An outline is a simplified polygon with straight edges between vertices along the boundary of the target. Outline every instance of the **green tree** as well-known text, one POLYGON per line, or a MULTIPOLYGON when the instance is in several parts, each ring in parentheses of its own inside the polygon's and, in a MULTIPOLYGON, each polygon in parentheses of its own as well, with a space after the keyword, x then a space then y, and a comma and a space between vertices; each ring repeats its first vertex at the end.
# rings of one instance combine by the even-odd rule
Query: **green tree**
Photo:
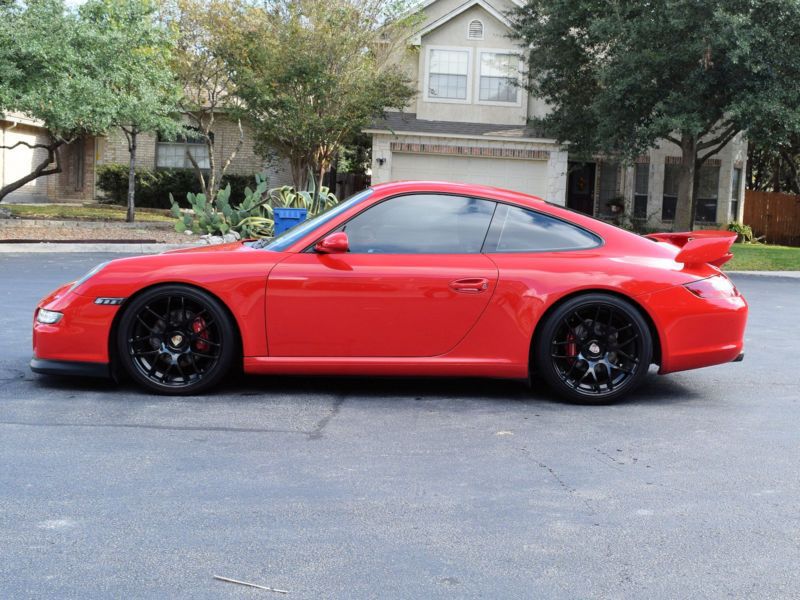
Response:
POLYGON ((363 127, 387 108, 403 109, 416 92, 398 63, 398 54, 404 52, 406 40, 416 16, 398 16, 397 3, 384 0, 276 0, 259 6, 246 3, 227 6, 230 13, 217 28, 216 52, 225 59, 243 109, 253 128, 257 151, 264 157, 274 151, 289 160, 295 188, 305 188, 309 168, 321 180, 330 167, 338 148, 353 140, 363 127))
POLYGON ((90 26, 88 30, 96 42, 93 46, 98 49, 98 57, 107 67, 103 74, 105 87, 113 92, 113 124, 121 129, 126 137, 129 153, 129 168, 126 221, 133 222, 135 215, 135 169, 138 135, 144 132, 157 132, 170 137, 178 134, 183 127, 178 119, 178 103, 181 93, 172 70, 170 49, 173 41, 169 31, 157 18, 157 5, 154 0, 91 0, 80 7, 80 16, 90 26))
POLYGON ((747 185, 748 189, 800 194, 800 130, 796 131, 766 132, 754 131, 750 136, 748 150, 748 168, 747 185))
POLYGON ((621 0, 530 0, 512 14, 515 35, 528 49, 528 89, 551 105, 552 111, 541 123, 560 141, 568 143, 571 151, 586 156, 596 153, 612 153, 631 159, 662 138, 678 146, 682 155, 675 229, 689 229, 694 225, 694 203, 700 166, 741 132, 792 129, 800 122, 800 37, 796 32, 800 16, 800 4, 795 0, 621 0))
POLYGON ((199 165, 191 154, 186 153, 195 170, 202 192, 209 202, 213 202, 220 190, 224 176, 243 145, 244 133, 235 86, 228 66, 216 51, 218 45, 217 41, 223 31, 229 31, 237 25, 225 19, 231 15, 229 0, 164 0, 162 7, 162 19, 172 30, 176 41, 172 56, 172 67, 182 88, 180 108, 191 129, 191 135, 203 142, 207 148, 209 163, 207 169, 199 165), (238 127, 238 138, 235 143, 224 145, 223 161, 218 161, 220 147, 214 134, 218 116, 234 120, 238 127))
POLYGON ((31 172, 0 188, 0 199, 39 177, 61 172, 60 150, 65 145, 85 135, 97 135, 107 130, 113 123, 115 101, 112 91, 104 85, 106 65, 96 57, 100 49, 75 12, 67 10, 61 0, 30 0, 0 4, 0 113, 17 112, 40 121, 49 133, 47 143, 19 142, 5 148, 11 150, 19 146, 46 150, 47 157, 32 167, 31 172))

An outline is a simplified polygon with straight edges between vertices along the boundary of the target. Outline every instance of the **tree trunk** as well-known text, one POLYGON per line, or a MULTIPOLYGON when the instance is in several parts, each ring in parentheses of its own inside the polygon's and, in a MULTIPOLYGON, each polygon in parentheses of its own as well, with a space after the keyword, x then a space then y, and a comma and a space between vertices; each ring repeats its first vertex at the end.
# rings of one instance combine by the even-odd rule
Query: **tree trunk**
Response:
POLYGON ((678 194, 676 210, 673 226, 673 231, 691 231, 694 224, 696 175, 697 163, 697 136, 689 134, 683 134, 681 138, 681 147, 682 155, 679 176, 678 194))
POLYGON ((304 157, 290 157, 290 164, 293 186, 299 191, 307 189, 308 179, 308 160, 304 157))
MULTIPOLYGON (((39 177, 63 172, 62 171, 60 160, 60 147, 66 142, 60 141, 55 141, 46 148, 48 154, 47 158, 37 165, 32 172, 0 188, 0 203, 8 195, 39 177), (56 166, 50 169, 46 168, 55 161, 56 166)), ((37 147, 42 147, 38 144, 37 147)))
POLYGON ((128 136, 129 146, 129 174, 128 185, 126 222, 133 223, 135 218, 135 182, 136 178, 135 169, 137 142, 137 130, 132 128, 128 136))
POLYGON ((319 199, 320 197, 320 190, 325 174, 327 170, 324 163, 321 163, 319 167, 318 174, 318 180, 315 185, 314 196, 312 204, 313 214, 318 214, 320 211, 319 199))

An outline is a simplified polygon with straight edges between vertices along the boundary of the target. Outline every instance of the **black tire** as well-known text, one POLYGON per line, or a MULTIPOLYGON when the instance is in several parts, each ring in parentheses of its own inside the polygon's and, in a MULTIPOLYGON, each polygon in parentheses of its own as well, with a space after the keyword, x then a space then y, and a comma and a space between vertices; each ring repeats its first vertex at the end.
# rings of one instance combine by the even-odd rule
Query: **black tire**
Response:
POLYGON ((122 366, 132 379, 146 389, 159 394, 184 395, 201 393, 218 384, 230 370, 238 350, 236 330, 231 318, 220 302, 204 291, 184 285, 176 284, 160 286, 146 291, 125 306, 118 325, 116 339, 117 356, 122 366))
POLYGON ((535 370, 558 395, 571 402, 583 404, 609 404, 628 394, 641 384, 647 374, 653 355, 653 341, 648 325, 638 309, 629 302, 609 294, 591 293, 572 298, 559 305, 546 317, 536 338, 533 357, 535 370))

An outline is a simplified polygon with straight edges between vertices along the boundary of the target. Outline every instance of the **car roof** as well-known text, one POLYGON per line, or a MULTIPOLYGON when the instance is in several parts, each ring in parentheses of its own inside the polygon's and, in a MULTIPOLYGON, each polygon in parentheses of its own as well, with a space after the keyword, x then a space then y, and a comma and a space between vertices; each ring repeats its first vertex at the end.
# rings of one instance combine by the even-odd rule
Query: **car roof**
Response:
POLYGON ((376 184, 370 187, 382 197, 408 193, 433 193, 456 194, 506 202, 535 209, 582 227, 599 236, 604 240, 606 248, 614 247, 622 254, 627 254, 666 257, 672 257, 675 253, 636 234, 564 206, 548 202, 536 196, 506 189, 489 186, 441 181, 410 180, 376 184))
POLYGON ((384 195, 413 192, 433 192, 459 194, 482 197, 499 200, 506 200, 524 204, 545 203, 543 199, 537 196, 492 186, 431 180, 409 180, 376 184, 371 186, 373 190, 384 195))

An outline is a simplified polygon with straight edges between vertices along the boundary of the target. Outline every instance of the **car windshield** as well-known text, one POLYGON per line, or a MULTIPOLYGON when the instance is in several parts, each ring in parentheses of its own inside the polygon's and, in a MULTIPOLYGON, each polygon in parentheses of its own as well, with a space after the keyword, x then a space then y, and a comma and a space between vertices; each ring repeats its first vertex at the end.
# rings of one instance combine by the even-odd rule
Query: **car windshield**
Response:
POLYGON ((257 244, 252 247, 273 251, 284 251, 298 240, 314 229, 321 226, 330 221, 353 206, 367 199, 372 193, 372 189, 369 188, 354 195, 325 212, 313 218, 300 223, 282 233, 263 245, 257 244))

